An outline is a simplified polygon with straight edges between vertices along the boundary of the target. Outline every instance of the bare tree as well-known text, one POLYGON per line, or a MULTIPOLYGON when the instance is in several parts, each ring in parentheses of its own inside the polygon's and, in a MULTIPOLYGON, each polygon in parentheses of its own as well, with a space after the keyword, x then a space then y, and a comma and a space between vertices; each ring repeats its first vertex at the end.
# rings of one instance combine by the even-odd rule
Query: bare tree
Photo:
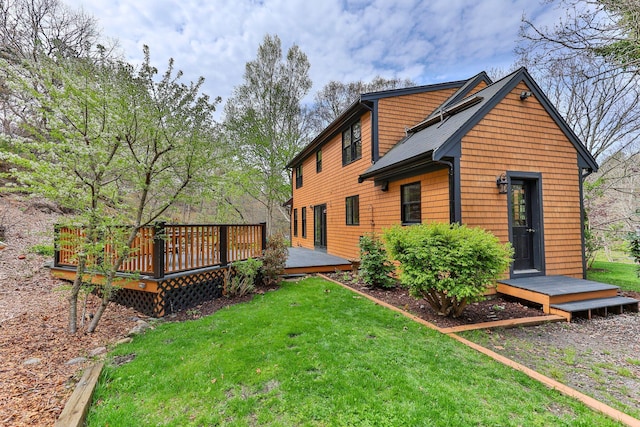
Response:
POLYGON ((638 23, 640 4, 634 0, 559 0, 559 5, 567 8, 567 15, 553 28, 539 27, 524 17, 521 32, 522 37, 517 50, 521 64, 527 66, 574 131, 601 166, 600 170, 588 178, 585 187, 585 205, 589 217, 588 226, 594 239, 607 243, 616 235, 633 228, 633 222, 638 219, 635 213, 638 205, 638 159, 640 147, 640 95, 638 23))
POLYGON ((322 130, 335 119, 364 93, 414 86, 416 84, 409 79, 402 79, 398 78, 386 79, 380 76, 376 76, 372 81, 368 82, 359 81, 347 83, 335 81, 331 81, 324 86, 314 97, 314 104, 310 113, 310 120, 313 132, 318 133, 322 130))
POLYGON ((544 48, 550 57, 558 56, 580 58, 586 55, 597 55, 607 60, 611 68, 620 73, 637 73, 640 68, 640 3, 636 0, 557 0, 558 7, 565 10, 565 16, 552 28, 536 25, 536 23, 524 17, 521 32, 522 37, 527 40, 532 48, 544 48))

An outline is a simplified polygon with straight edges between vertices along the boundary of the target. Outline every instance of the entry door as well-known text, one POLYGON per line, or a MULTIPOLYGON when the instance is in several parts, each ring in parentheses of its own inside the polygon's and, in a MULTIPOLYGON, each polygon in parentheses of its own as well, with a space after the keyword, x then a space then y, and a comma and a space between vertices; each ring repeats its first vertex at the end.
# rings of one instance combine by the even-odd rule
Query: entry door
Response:
POLYGON ((540 196, 537 190, 538 182, 534 180, 527 180, 511 179, 511 213, 510 217, 511 225, 512 244, 515 250, 513 268, 514 273, 534 273, 542 271, 542 230, 541 226, 540 196))
POLYGON ((327 233, 326 218, 326 205, 318 205, 314 207, 314 247, 321 249, 326 249, 327 244, 326 237, 327 233))

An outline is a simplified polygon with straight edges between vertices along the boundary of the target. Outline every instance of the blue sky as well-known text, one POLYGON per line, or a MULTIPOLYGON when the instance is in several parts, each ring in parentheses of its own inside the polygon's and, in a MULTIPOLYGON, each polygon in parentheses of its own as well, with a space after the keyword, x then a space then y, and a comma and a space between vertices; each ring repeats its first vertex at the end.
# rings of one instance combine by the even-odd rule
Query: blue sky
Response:
POLYGON ((135 64, 140 63, 143 43, 150 47, 152 60, 161 71, 165 70, 168 59, 173 57, 177 68, 184 71, 186 79, 195 81, 200 75, 206 78, 204 91, 213 97, 221 96, 225 102, 236 86, 242 83, 245 63, 255 58, 258 47, 266 34, 276 34, 281 38, 284 52, 295 42, 307 55, 311 64, 310 75, 313 85, 309 98, 331 80, 345 81, 369 80, 376 76, 409 78, 422 85, 471 77, 481 71, 499 68, 507 71, 515 59, 513 53, 523 12, 540 25, 553 25, 563 12, 539 0, 399 0, 62 0, 69 6, 82 9, 96 18, 105 36, 118 39, 128 61, 135 64))

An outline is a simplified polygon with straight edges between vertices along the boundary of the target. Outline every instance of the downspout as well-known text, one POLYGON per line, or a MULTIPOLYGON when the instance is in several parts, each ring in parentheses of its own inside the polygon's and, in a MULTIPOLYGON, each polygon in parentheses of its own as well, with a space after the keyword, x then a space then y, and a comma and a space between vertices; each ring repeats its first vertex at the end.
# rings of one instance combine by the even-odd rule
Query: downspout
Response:
POLYGON ((582 253, 583 275, 583 279, 587 279, 587 270, 586 247, 585 233, 586 219, 586 214, 584 204, 584 192, 583 187, 584 181, 587 177, 593 173, 593 169, 587 169, 586 172, 582 173, 580 177, 579 194, 580 192, 581 226, 581 239, 582 253))
POLYGON ((455 223, 460 221, 456 216, 456 208, 455 185, 455 168, 453 163, 449 161, 445 160, 437 160, 434 162, 446 165, 448 167, 449 187, 449 199, 450 219, 450 223, 455 223))
POLYGON ((372 106, 361 100, 360 104, 365 108, 371 112, 371 162, 374 163, 379 159, 378 135, 377 118, 377 108, 378 104, 376 100, 372 106))

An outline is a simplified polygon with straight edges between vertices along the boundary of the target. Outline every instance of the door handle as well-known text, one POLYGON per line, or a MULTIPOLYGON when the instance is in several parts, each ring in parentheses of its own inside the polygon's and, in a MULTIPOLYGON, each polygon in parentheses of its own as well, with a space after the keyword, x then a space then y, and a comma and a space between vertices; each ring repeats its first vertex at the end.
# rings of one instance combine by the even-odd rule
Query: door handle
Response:
POLYGON ((526 231, 530 233, 532 233, 536 232, 536 230, 531 228, 528 228, 526 231))

